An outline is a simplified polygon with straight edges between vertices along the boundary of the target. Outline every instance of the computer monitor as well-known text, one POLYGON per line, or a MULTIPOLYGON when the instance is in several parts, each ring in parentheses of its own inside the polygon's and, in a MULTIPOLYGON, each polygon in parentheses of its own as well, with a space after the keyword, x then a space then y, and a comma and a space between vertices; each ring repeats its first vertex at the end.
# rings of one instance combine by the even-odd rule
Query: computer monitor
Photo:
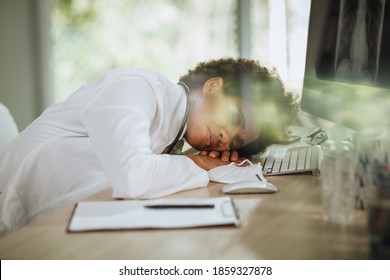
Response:
POLYGON ((310 114, 339 124, 355 130, 359 130, 378 125, 382 122, 388 121, 390 109, 390 0, 312 0, 310 13, 305 73, 301 104, 302 111, 310 114))

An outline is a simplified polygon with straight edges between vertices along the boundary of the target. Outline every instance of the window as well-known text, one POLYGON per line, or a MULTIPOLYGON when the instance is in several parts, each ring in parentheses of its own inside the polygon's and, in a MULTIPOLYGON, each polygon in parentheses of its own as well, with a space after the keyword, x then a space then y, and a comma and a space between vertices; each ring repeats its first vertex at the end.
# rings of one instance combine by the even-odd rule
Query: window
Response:
POLYGON ((121 67, 138 67, 149 68, 162 73, 175 82, 199 61, 231 56, 236 57, 243 55, 242 44, 244 39, 247 46, 245 56, 260 60, 264 65, 277 67, 288 88, 296 90, 301 82, 303 74, 306 40, 308 9, 310 1, 306 0, 297 1, 285 0, 210 0, 202 2, 195 0, 156 0, 152 1, 138 0, 101 0, 97 1, 79 0, 52 0, 51 31, 53 45, 54 101, 63 100, 79 87, 111 69, 121 67), (294 42, 288 48, 288 42, 294 42))

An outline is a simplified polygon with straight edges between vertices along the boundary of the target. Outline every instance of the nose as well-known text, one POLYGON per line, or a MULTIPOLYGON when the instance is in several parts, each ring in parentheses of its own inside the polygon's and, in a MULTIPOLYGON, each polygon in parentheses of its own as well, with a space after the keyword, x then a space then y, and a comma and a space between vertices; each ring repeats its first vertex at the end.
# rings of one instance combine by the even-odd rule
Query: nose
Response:
POLYGON ((218 136, 218 145, 221 150, 229 150, 230 142, 232 137, 232 133, 229 130, 225 129, 220 129, 218 136))

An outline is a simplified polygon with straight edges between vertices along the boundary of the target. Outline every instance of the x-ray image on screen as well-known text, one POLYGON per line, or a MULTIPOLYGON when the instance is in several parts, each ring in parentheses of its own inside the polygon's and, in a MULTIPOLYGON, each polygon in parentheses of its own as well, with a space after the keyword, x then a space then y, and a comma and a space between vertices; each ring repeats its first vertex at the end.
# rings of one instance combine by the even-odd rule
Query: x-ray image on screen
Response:
POLYGON ((375 83, 377 79, 381 46, 382 34, 384 15, 384 0, 344 0, 340 2, 340 12, 338 22, 338 27, 336 47, 335 66, 335 80, 349 80, 371 83, 375 83))

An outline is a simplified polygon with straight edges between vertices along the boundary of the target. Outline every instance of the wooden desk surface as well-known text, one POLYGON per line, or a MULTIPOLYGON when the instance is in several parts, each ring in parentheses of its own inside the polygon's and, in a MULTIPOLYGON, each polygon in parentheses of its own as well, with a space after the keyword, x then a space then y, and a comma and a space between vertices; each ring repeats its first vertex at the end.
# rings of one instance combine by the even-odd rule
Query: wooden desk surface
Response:
MULTIPOLYGON (((41 221, 29 225, 0 239, 0 259, 146 259, 186 259, 190 260, 203 259, 299 259, 307 260, 314 259, 370 259, 366 215, 366 211, 356 210, 356 216, 353 223, 346 226, 336 225, 322 220, 321 193, 319 178, 307 174, 269 177, 270 181, 280 188, 280 192, 274 194, 236 195, 232 196, 237 208, 241 223, 241 227, 218 227, 190 229, 109 231, 88 233, 66 233, 66 229, 73 207, 62 210, 41 221)), ((213 197, 222 196, 222 184, 210 183, 208 187, 179 193, 170 197, 213 197)), ((90 198, 89 200, 111 200, 109 189, 90 198)))

